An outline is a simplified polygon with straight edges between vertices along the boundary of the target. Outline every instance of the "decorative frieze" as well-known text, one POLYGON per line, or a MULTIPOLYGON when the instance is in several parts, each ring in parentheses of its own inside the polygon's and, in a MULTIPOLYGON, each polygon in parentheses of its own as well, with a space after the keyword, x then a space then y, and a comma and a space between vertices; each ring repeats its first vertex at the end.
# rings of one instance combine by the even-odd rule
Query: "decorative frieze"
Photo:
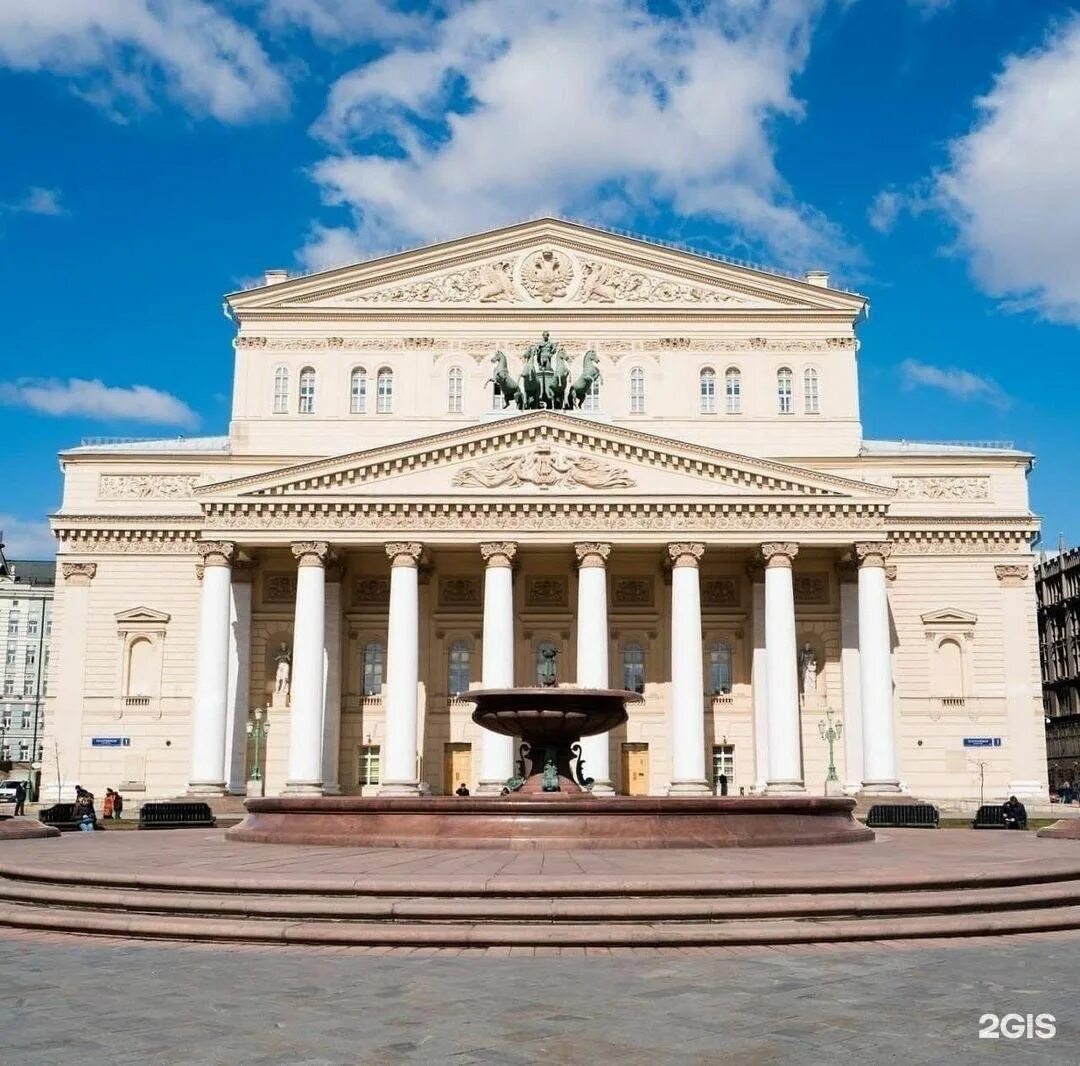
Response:
POLYGON ((297 576, 295 572, 269 571, 263 574, 262 589, 262 601, 267 604, 290 604, 295 602, 297 585, 297 576))
POLYGON ((438 600, 440 608, 472 609, 482 607, 482 591, 481 580, 475 577, 448 577, 439 578, 438 589, 438 600))
POLYGON ((902 531, 894 532, 889 536, 893 555, 1009 554, 1030 552, 1031 530, 958 530, 902 531))
POLYGON ((639 576, 627 577, 615 576, 612 581, 612 598, 613 606, 625 608, 652 608, 654 604, 654 582, 652 578, 639 576))
POLYGON ((901 499, 978 501, 990 499, 990 478, 985 476, 905 476, 896 478, 897 497, 901 499))
POLYGON ((854 337, 793 338, 784 337, 669 337, 643 340, 642 347, 643 351, 692 350, 702 352, 739 352, 760 351, 783 352, 822 352, 840 350, 854 350, 856 342, 854 337))
POLYGON ((829 577, 827 573, 819 572, 793 573, 793 590, 795 603, 806 605, 827 605, 830 599, 829 592, 829 577))
POLYGON ((381 338, 328 336, 324 337, 302 336, 263 336, 241 335, 234 342, 234 348, 241 349, 292 351, 346 350, 379 352, 404 350, 409 351, 424 350, 449 347, 450 343, 446 338, 424 337, 389 337, 381 338))
POLYGON ((198 474, 141 474, 107 475, 102 474, 99 479, 99 490, 98 495, 100 499, 133 500, 158 499, 181 499, 191 497, 193 487, 200 479, 198 474))
POLYGON ((527 607, 558 608, 567 608, 568 600, 567 579, 561 575, 528 575, 525 581, 525 603, 527 607))
POLYGON ((352 604, 357 607, 384 607, 389 604, 390 592, 390 580, 384 577, 356 576, 352 583, 352 604))
POLYGON ((734 608, 740 606, 740 582, 735 576, 710 576, 702 579, 701 584, 701 598, 702 606, 708 608, 734 608))
POLYGON ((343 295, 336 301, 345 304, 377 304, 400 303, 424 304, 443 303, 486 303, 491 304, 517 302, 520 298, 515 289, 513 281, 513 261, 503 259, 455 270, 402 281, 388 286, 357 291, 343 295))
POLYGON ((576 298, 584 303, 649 303, 662 305, 674 303, 705 306, 745 306, 756 302, 724 289, 690 284, 668 277, 660 276, 606 262, 586 261, 582 265, 582 282, 576 298))
POLYGON ((635 483, 625 468, 614 466, 604 460, 585 455, 569 455, 555 451, 549 447, 539 447, 532 451, 494 457, 459 470, 455 475, 452 482, 455 487, 514 488, 530 485, 545 489, 556 487, 601 489, 633 487, 635 483))

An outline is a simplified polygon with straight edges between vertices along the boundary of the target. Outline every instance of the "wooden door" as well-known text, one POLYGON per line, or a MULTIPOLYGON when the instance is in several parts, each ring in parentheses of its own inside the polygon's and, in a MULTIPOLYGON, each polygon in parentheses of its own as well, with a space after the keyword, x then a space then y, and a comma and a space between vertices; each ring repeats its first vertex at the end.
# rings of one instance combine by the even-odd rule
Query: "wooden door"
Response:
POLYGON ((467 743, 446 743, 444 751, 444 794, 450 795, 454 794, 459 785, 464 783, 471 788, 471 745, 467 743))
POLYGON ((622 748, 622 766, 621 783, 623 795, 649 795, 649 768, 648 745, 644 743, 623 743, 622 748))

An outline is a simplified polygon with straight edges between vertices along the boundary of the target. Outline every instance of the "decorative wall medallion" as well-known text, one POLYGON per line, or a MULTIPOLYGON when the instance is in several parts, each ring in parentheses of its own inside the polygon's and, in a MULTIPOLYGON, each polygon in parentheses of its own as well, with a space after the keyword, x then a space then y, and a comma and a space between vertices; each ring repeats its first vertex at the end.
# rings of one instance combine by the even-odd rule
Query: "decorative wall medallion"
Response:
POLYGON ((191 497, 193 487, 199 480, 199 476, 191 474, 148 474, 144 475, 101 475, 99 481, 99 499, 173 499, 191 497))
POLYGON ((475 577, 443 577, 439 579, 438 592, 438 599, 440 607, 466 608, 479 608, 482 603, 481 582, 475 577))
POLYGON ((794 601, 799 604, 829 604, 829 582, 828 575, 824 573, 799 573, 793 575, 794 601))
POLYGON ((526 592, 525 596, 526 606, 535 607, 566 607, 568 602, 567 591, 567 583, 565 577, 558 575, 534 575, 526 578, 526 592))
POLYGON ((522 285, 529 294, 545 303, 550 303, 555 299, 565 296, 574 273, 572 261, 563 253, 551 247, 546 247, 528 255, 522 261, 521 272, 522 285))
POLYGON ((631 577, 614 577, 613 582, 613 605, 621 607, 652 607, 654 603, 654 584, 651 578, 631 577))
POLYGON ((463 468, 453 477, 454 487, 472 487, 493 488, 532 485, 545 489, 555 487, 572 488, 583 487, 596 489, 633 487, 635 483, 624 467, 616 467, 603 460, 584 455, 573 456, 553 451, 550 447, 540 446, 531 451, 496 457, 463 468))
POLYGON ((905 499, 948 500, 989 500, 989 478, 984 476, 907 476, 896 478, 897 497, 905 499))
POLYGON ((702 580, 701 585, 701 598, 703 606, 714 607, 738 607, 740 602, 740 583, 735 577, 710 577, 702 580))
POLYGON ((264 603, 291 603, 295 601, 297 585, 297 576, 295 572, 268 572, 263 575, 263 593, 262 598, 264 603))
POLYGON ((390 594, 390 582, 388 578, 374 577, 355 577, 352 586, 352 601, 355 606, 384 606, 389 604, 390 594))

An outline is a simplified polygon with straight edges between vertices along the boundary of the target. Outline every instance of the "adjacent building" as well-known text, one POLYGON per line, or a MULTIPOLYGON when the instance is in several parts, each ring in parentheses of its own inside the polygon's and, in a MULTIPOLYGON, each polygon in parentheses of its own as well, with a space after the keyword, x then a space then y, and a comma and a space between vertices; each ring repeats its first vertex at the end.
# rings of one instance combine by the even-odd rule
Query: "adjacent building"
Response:
POLYGON ((44 750, 44 709, 49 690, 49 673, 55 565, 52 561, 7 560, 0 542, 0 633, 5 641, 0 706, 0 774, 4 778, 37 781, 44 750))
POLYGON ((1075 787, 1080 783, 1080 547, 1042 558, 1035 568, 1042 671, 1049 781, 1053 789, 1068 781, 1075 787))
POLYGON ((117 786, 133 797, 222 792, 400 793, 497 790, 515 770, 515 746, 470 722, 469 687, 535 684, 554 666, 558 684, 628 687, 643 694, 625 727, 583 745, 599 793, 705 793, 725 776, 730 793, 824 791, 830 758, 821 722, 840 721, 834 788, 956 800, 1009 792, 1045 799, 1047 786, 1031 544, 1039 529, 1027 496, 1031 456, 1005 445, 980 446, 866 439, 859 412, 857 331, 868 310, 865 297, 832 287, 823 271, 790 277, 550 218, 299 278, 271 270, 264 285, 226 298, 236 328, 232 423, 222 437, 86 445, 63 452, 64 497, 52 520, 59 546, 53 788, 117 786))

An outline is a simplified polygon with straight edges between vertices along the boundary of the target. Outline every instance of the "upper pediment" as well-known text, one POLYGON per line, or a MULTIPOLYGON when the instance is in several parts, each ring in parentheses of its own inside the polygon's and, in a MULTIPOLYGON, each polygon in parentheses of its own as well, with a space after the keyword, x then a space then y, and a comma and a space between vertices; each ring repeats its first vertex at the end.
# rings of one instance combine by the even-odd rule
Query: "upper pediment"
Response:
POLYGON ((389 308, 400 310, 490 310, 494 308, 545 310, 662 309, 757 311, 822 311, 860 313, 866 304, 862 297, 688 252, 554 219, 544 219, 230 295, 229 304, 240 318, 249 313, 370 311, 389 308))
POLYGON ((407 442, 290 466, 275 471, 195 487, 195 497, 206 502, 273 500, 320 500, 470 498, 496 503, 504 498, 553 497, 697 498, 702 501, 771 499, 829 503, 883 503, 894 497, 894 490, 774 461, 758 459, 600 423, 578 415, 543 410, 517 415, 407 442))
POLYGON ((152 624, 163 625, 169 622, 171 616, 167 613, 143 606, 139 606, 115 613, 114 617, 118 624, 152 624))

